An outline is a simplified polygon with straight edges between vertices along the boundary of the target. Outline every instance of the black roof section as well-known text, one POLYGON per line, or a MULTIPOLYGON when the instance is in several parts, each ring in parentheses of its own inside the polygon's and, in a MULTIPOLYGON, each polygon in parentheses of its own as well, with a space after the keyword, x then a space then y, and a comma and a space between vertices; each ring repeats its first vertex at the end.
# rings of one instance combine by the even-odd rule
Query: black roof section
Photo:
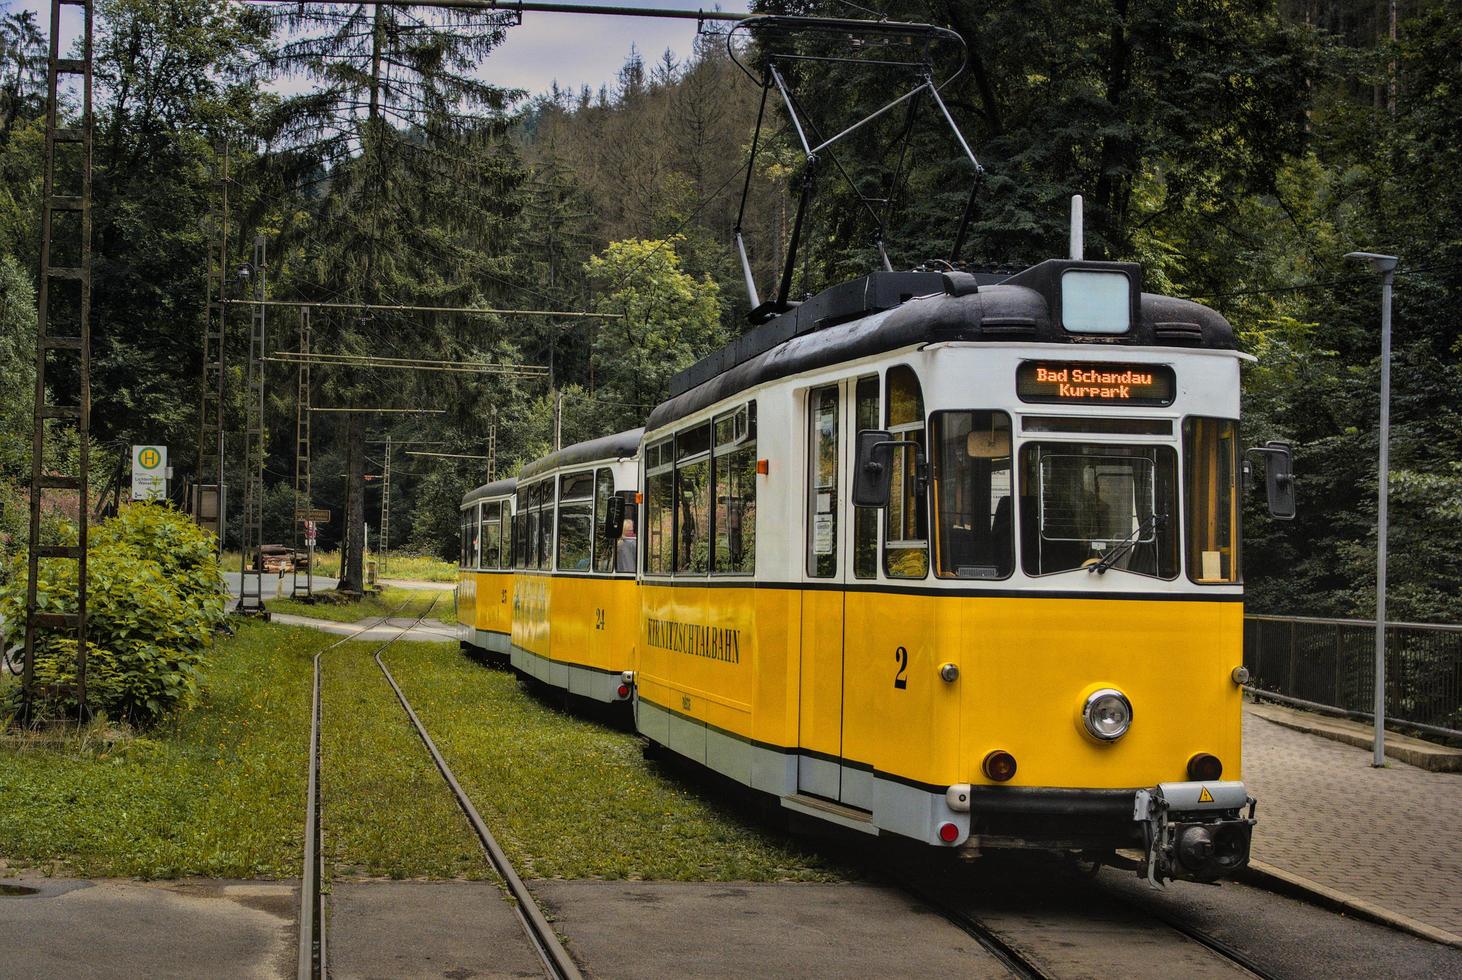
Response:
POLYGON ((461 506, 464 507, 479 500, 497 497, 510 496, 514 494, 517 482, 516 478, 508 478, 489 483, 470 491, 462 497, 461 506))
POLYGON ((526 464, 519 471, 519 480, 523 481, 558 468, 581 464, 628 458, 636 455, 644 428, 631 430, 572 445, 526 464))
POLYGON ((753 330, 672 378, 669 399, 652 411, 646 426, 650 431, 765 382, 910 346, 943 342, 1017 342, 1054 345, 1151 346, 1236 349, 1233 328, 1219 313, 1192 301, 1141 292, 1141 267, 1133 263, 1091 262, 1051 259, 992 284, 994 277, 955 272, 874 273, 824 291, 793 310, 753 330), (1132 328, 1124 335, 1071 335, 1061 326, 1060 285, 1062 273, 1069 269, 1122 271, 1133 280, 1132 328), (871 324, 865 318, 887 312, 871 324))

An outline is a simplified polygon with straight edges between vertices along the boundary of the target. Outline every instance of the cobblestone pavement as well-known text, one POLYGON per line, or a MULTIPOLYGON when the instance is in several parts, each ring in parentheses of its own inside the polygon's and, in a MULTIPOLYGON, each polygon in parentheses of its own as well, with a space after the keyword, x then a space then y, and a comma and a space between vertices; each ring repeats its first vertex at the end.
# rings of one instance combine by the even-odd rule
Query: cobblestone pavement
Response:
POLYGON ((1456 934, 1462 934, 1462 774, 1430 772, 1391 760, 1383 770, 1370 768, 1371 751, 1284 728, 1246 712, 1244 718, 1244 779, 1259 805, 1253 848, 1254 858, 1456 934))

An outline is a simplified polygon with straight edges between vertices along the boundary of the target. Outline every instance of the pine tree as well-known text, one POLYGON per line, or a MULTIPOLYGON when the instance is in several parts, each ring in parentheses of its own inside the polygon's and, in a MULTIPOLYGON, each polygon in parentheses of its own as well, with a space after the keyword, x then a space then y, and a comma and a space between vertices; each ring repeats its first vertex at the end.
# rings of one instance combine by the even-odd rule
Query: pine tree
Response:
MULTIPOLYGON (((298 255, 291 273, 295 293, 372 304, 466 305, 482 299, 485 282, 505 267, 501 255, 518 173, 514 160, 500 138, 507 110, 519 95, 474 78, 476 67, 500 41, 512 15, 480 11, 426 10, 375 4, 337 6, 304 4, 275 15, 291 35, 271 62, 272 71, 312 79, 314 90, 283 101, 272 123, 274 161, 285 187, 315 184, 319 192, 284 236, 298 255)), ((318 349, 335 352, 454 357, 469 350, 465 325, 443 316, 330 317, 317 333, 318 349)), ((366 418, 352 413, 346 423, 348 505, 341 589, 361 589, 366 418)), ((325 395, 339 404, 367 406, 441 388, 440 379, 373 378, 358 372, 330 374, 325 395)))

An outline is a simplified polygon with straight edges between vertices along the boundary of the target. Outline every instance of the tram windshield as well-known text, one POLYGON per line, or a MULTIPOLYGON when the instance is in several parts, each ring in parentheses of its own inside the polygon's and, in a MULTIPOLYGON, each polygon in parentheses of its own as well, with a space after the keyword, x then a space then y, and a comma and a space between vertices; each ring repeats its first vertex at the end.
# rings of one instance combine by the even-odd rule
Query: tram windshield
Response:
POLYGON ((1074 443, 1038 442, 1022 447, 1020 499, 1023 568, 1028 575, 1042 575, 1096 565, 1154 577, 1174 578, 1179 569, 1176 454, 1171 448, 1074 443))

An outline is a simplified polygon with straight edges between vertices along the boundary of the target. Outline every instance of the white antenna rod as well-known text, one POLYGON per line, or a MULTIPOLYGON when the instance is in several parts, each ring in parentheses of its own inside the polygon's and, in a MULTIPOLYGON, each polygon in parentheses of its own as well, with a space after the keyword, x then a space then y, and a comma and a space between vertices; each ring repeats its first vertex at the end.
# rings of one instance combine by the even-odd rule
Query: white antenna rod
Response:
POLYGON ((1079 261, 1084 260, 1083 198, 1080 194, 1072 196, 1071 207, 1070 248, 1070 256, 1072 260, 1079 261))

